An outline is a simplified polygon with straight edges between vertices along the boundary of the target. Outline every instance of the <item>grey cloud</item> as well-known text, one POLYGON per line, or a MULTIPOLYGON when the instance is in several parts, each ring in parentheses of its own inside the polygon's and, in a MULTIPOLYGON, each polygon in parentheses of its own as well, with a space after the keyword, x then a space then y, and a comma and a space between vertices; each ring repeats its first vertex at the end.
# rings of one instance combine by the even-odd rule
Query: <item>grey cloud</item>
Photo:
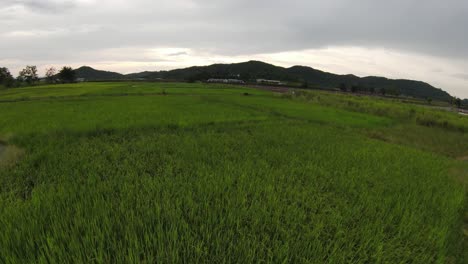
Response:
MULTIPOLYGON (((54 40, 58 49, 63 48, 59 45, 74 45, 74 49, 81 50, 106 46, 169 46, 208 49, 219 54, 237 55, 317 48, 335 45, 344 46, 383 47, 432 54, 440 56, 468 58, 468 35, 463 33, 468 21, 468 1, 449 0, 445 1, 425 0, 405 0, 379 1, 363 0, 358 2, 349 0, 315 1, 298 0, 284 1, 244 1, 210 0, 176 1, 178 8, 173 8, 169 3, 160 8, 160 3, 144 0, 126 2, 123 10, 109 9, 112 2, 97 3, 90 9, 83 8, 75 1, 61 2, 60 8, 75 7, 66 15, 59 14, 32 22, 27 18, 18 19, 12 26, 25 31, 32 27, 47 28, 61 23, 74 26, 78 23, 87 23, 102 26, 99 34, 78 35, 82 41, 76 36, 63 35, 62 39, 54 40)), ((52 10, 58 7, 55 1, 42 1, 25 0, 9 2, 20 3, 29 7, 42 10, 52 10)))
POLYGON ((184 52, 186 51, 182 52, 177 52, 168 54, 168 56, 172 56, 170 57, 177 56, 188 55, 188 52, 184 52))
POLYGON ((459 74, 454 74, 453 77, 461 79, 466 80, 468 81, 468 73, 457 73, 459 74))
POLYGON ((77 6, 77 2, 73 0, 54 1, 48 0, 6 0, 3 5, 5 9, 10 6, 22 6, 31 10, 38 12, 52 12, 63 11, 77 6))

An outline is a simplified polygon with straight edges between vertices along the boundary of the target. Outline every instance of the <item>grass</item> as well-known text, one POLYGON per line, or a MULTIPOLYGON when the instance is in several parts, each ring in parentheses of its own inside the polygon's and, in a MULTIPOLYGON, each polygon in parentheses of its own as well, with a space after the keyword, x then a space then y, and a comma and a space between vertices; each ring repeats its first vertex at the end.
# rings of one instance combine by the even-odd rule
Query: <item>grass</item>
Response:
POLYGON ((96 83, 62 84, 63 85, 45 85, 10 89, 1 92, 0 101, 12 101, 31 100, 69 97, 86 96, 112 95, 116 96, 135 95, 157 95, 168 94, 191 95, 229 95, 242 93, 244 92, 259 95, 268 93, 263 91, 250 89, 237 86, 220 84, 209 84, 165 83, 120 82, 98 82, 96 83))
POLYGON ((158 126, 186 126, 212 122, 223 122, 266 119, 266 114, 254 110, 224 105, 219 103, 209 102, 198 96, 173 96, 169 97, 161 96, 130 96, 126 97, 103 97, 81 98, 61 100, 51 100, 29 101, 0 104, 0 111, 4 114, 0 124, 0 133, 7 134, 11 133, 22 134, 47 133, 53 131, 69 131, 74 132, 79 131, 83 132, 102 129, 117 129, 158 126))
MULTIPOLYGON (((88 83, 62 86, 24 88, 20 97, 13 97, 14 91, 0 92, 0 99, 13 98, 18 101, 0 103, 0 134, 11 145, 15 145, 23 151, 20 161, 14 165, 0 168, 0 263, 7 263, 127 263, 222 262, 364 263, 463 263, 464 246, 462 230, 463 211, 466 204, 466 163, 451 158, 468 150, 462 142, 454 152, 443 144, 466 137, 464 130, 420 124, 414 116, 404 115, 406 109, 397 102, 381 101, 376 107, 370 98, 354 99, 323 93, 317 95, 285 98, 266 92, 231 86, 216 87, 197 84, 192 89, 189 84, 141 84, 143 88, 137 91, 130 90, 132 83, 88 83), (166 88, 166 96, 158 95, 162 85, 166 88), (388 111, 379 114, 379 107, 388 107, 388 111), (446 141, 435 140, 445 135, 446 141), (23 102, 21 96, 30 96, 23 102)), ((435 112, 438 121, 456 122, 457 126, 464 127, 466 121, 444 113, 435 112)), ((428 117, 432 110, 416 108, 415 112, 427 110, 428 117)))
POLYGON ((371 115, 389 118, 393 120, 392 126, 379 129, 372 129, 367 131, 368 135, 374 138, 394 143, 407 145, 429 151, 442 154, 453 157, 468 156, 468 118, 459 114, 440 109, 406 103, 407 99, 391 100, 377 97, 359 96, 350 96, 314 91, 296 91, 294 95, 288 94, 281 96, 300 102, 325 106, 356 112, 371 114, 371 115))

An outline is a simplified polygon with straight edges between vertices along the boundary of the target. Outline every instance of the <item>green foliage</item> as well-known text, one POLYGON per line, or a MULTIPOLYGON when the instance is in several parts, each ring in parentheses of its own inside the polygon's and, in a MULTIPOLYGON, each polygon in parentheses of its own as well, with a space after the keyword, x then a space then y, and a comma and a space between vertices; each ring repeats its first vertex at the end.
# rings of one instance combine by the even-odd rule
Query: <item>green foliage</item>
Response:
POLYGON ((167 93, 182 95, 238 95, 245 92, 257 95, 263 95, 270 94, 269 92, 258 90, 223 84, 210 84, 166 83, 121 82, 120 82, 100 82, 96 83, 63 84, 53 85, 48 85, 29 87, 23 87, 6 91, 0 94, 0 101, 20 101, 41 99, 60 98, 66 98, 82 96, 92 97, 99 96, 116 96, 139 95, 158 95, 163 94, 163 90, 167 93))
POLYGON ((46 69, 46 75, 45 73, 47 83, 54 83, 56 80, 56 69, 53 67, 51 67, 46 69))
MULTIPOLYGON (((408 103, 404 100, 362 96, 349 96, 316 91, 295 91, 295 100, 310 102, 320 105, 390 118, 398 125, 391 128, 386 127, 384 131, 378 131, 378 138, 387 141, 412 145, 425 150, 430 150, 454 157, 467 155, 468 149, 468 118, 456 113, 450 112, 449 106, 436 106, 436 103, 432 103, 433 107, 418 105, 413 102, 408 103), (406 129, 406 133, 401 133, 406 129)), ((376 136, 373 131, 369 134, 376 136)))
POLYGON ((62 83, 70 83, 75 81, 76 79, 76 72, 70 67, 65 66, 59 71, 58 76, 62 83))
POLYGON ((347 85, 345 83, 341 83, 339 86, 339 88, 342 92, 346 92, 347 90, 347 85))
POLYGON ((385 96, 387 93, 387 92, 385 88, 381 88, 380 91, 381 94, 385 96))
POLYGON ((1 67, 0 70, 0 85, 2 85, 6 87, 7 88, 14 86, 15 81, 13 77, 8 69, 4 67, 1 67))
POLYGON ((18 79, 18 81, 23 82, 24 82, 29 85, 33 85, 35 83, 39 80, 36 66, 29 66, 28 64, 28 66, 19 72, 18 79))
MULTIPOLYGON (((449 113, 377 98, 302 91, 288 97, 236 86, 174 83, 85 83, 19 88, 0 92, 0 133, 7 143, 23 150, 23 157, 16 165, 0 169, 0 263, 153 263, 157 262, 238 263, 264 262, 311 263, 451 263, 462 254, 460 231, 461 214, 465 205, 466 191, 458 179, 467 175, 452 173, 454 166, 465 169, 464 165, 449 158, 438 137, 447 137, 455 142, 467 134, 459 129, 468 123, 449 113), (457 128, 419 125, 416 119, 432 116, 457 128)), ((462 141, 459 146, 465 153, 468 149, 462 141)))
POLYGON ((106 81, 117 80, 121 80, 125 79, 125 76, 119 73, 97 70, 87 66, 83 66, 75 70, 77 79, 78 78, 83 78, 88 81, 106 81))
POLYGON ((453 105, 454 105, 458 108, 461 108, 462 104, 462 100, 460 98, 456 97, 454 97, 452 101, 453 105))
POLYGON ((436 108, 432 109, 427 107, 411 104, 403 103, 403 100, 381 98, 377 97, 355 96, 351 96, 340 95, 317 91, 300 91, 295 94, 300 96, 298 97, 309 101, 313 101, 325 106, 336 107, 348 110, 359 112, 369 113, 374 115, 390 117, 399 120, 400 122, 413 121, 422 125, 429 126, 434 126, 456 131, 468 132, 468 123, 466 118, 456 113, 450 112, 446 110, 436 108), (320 100, 316 99, 320 96, 320 100))
POLYGON ((403 80, 394 80, 381 77, 366 77, 362 78, 352 75, 339 75, 318 70, 309 67, 297 66, 285 68, 258 61, 248 61, 248 62, 229 64, 215 64, 207 66, 200 66, 168 71, 149 72, 145 72, 123 75, 118 73, 95 70, 89 67, 82 67, 78 69, 78 76, 87 80, 104 80, 108 81, 125 79, 130 80, 142 79, 151 80, 162 79, 194 82, 199 81, 204 81, 210 78, 230 78, 240 76, 242 80, 249 81, 257 79, 269 79, 285 81, 292 85, 296 85, 299 89, 305 82, 314 84, 314 86, 309 88, 334 89, 344 84, 349 86, 356 85, 357 90, 367 91, 367 87, 374 87, 382 91, 386 91, 392 95, 402 95, 424 99, 428 97, 437 100, 449 102, 452 97, 446 92, 421 81, 403 80))

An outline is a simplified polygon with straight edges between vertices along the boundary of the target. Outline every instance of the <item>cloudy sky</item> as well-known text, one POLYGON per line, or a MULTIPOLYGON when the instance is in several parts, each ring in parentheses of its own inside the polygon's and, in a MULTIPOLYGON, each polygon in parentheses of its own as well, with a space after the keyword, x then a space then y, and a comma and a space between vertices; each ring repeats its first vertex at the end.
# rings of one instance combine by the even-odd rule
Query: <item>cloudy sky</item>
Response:
POLYGON ((27 64, 37 65, 42 70, 49 66, 69 65, 76 67, 83 65, 126 73, 147 70, 159 70, 223 62, 228 63, 256 59, 283 66, 304 65, 331 72, 344 74, 351 73, 361 76, 378 75, 393 78, 416 79, 426 81, 457 96, 468 99, 468 0, 460 0, 260 0, 14 0, 0 0, 0 66, 7 66, 14 74, 27 64))

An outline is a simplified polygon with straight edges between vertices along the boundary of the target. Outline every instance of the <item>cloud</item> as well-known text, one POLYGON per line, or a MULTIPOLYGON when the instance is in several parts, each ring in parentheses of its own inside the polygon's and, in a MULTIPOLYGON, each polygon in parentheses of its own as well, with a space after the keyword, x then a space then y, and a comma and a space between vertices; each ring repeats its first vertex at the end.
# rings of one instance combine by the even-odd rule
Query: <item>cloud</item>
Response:
POLYGON ((28 9, 35 11, 44 12, 52 12, 63 11, 75 7, 81 1, 71 0, 64 0, 60 1, 56 0, 7 0, 3 3, 4 7, 15 6, 21 6, 28 9))
MULTIPOLYGON (((54 23, 70 24, 81 23, 100 25, 103 31, 97 36, 90 36, 97 43, 109 38, 118 46, 135 44, 150 46, 181 46, 211 49, 214 53, 235 55, 317 48, 340 45, 351 46, 383 47, 444 56, 458 57, 462 56, 468 58, 468 35, 462 33, 468 21, 468 2, 455 0, 439 1, 432 0, 422 1, 409 0, 379 1, 364 0, 357 3, 351 0, 311 1, 302 0, 282 1, 247 1, 243 0, 231 1, 194 0, 154 1, 141 0, 131 1, 51 1, 18 0, 9 2, 24 5, 38 13, 68 9, 67 14, 40 18, 35 25, 39 27, 49 27, 54 23)), ((18 27, 31 26, 27 18, 16 22, 18 27)))
POLYGON ((468 73, 460 73, 452 75, 456 78, 457 78, 461 79, 466 80, 468 81, 468 73))
POLYGON ((166 55, 173 57, 173 56, 177 56, 188 55, 188 52, 184 51, 180 51, 182 52, 177 52, 168 54, 166 55))

